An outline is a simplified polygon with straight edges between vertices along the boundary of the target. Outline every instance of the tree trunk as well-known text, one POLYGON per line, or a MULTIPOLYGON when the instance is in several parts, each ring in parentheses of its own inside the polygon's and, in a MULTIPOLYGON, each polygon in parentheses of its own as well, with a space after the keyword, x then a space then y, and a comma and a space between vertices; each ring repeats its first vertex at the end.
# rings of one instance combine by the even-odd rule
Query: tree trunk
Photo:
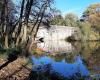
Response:
POLYGON ((27 37, 27 26, 26 24, 23 28, 23 35, 22 42, 25 42, 27 37))
POLYGON ((30 38, 27 43, 22 53, 27 57, 31 55, 33 54, 31 53, 32 51, 32 47, 34 44, 34 39, 32 38, 30 38))
POLYGON ((8 48, 8 35, 6 33, 5 38, 5 43, 4 41, 5 48, 8 48))
POLYGON ((20 37, 18 36, 16 40, 16 46, 18 46, 20 37))

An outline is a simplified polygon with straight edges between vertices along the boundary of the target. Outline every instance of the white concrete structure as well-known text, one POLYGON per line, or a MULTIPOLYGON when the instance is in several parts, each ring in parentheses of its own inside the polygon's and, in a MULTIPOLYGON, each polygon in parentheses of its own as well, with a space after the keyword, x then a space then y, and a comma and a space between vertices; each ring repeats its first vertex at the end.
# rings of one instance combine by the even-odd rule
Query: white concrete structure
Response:
POLYGON ((41 38, 41 37, 45 39, 43 40, 60 40, 65 39, 65 38, 70 36, 76 32, 77 32, 78 29, 74 27, 62 26, 53 25, 48 29, 41 27, 40 28, 37 35, 37 38, 41 38))

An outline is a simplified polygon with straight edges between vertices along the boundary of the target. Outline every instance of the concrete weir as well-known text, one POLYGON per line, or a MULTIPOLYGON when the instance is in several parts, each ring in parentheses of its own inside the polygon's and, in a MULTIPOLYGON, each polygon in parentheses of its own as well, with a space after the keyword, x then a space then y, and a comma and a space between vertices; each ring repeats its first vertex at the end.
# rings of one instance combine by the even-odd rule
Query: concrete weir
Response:
POLYGON ((40 27, 40 28, 37 35, 37 39, 42 38, 44 38, 44 40, 62 40, 78 32, 79 29, 75 27, 65 26, 51 25, 52 26, 48 29, 44 28, 45 27, 40 27))

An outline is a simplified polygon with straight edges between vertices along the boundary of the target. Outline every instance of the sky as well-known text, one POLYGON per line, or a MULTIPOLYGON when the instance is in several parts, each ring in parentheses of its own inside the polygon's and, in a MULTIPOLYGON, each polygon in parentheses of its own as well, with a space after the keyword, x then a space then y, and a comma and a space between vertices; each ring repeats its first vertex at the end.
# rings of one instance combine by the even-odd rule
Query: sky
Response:
POLYGON ((54 6, 61 11, 61 12, 63 16, 68 13, 72 12, 79 16, 80 18, 82 14, 84 11, 85 11, 88 6, 94 3, 98 3, 99 2, 100 4, 100 0, 55 0, 54 6))

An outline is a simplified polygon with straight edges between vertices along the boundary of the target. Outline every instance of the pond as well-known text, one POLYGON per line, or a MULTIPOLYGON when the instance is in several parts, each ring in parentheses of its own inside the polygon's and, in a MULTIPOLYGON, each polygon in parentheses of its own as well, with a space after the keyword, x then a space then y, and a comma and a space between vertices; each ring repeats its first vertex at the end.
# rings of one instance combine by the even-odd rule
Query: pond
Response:
MULTIPOLYGON (((33 68, 33 73, 36 72, 34 73, 39 73, 38 75, 38 77, 40 73, 43 75, 42 77, 41 74, 40 77, 43 78, 48 78, 46 77, 53 78, 50 80, 68 80, 66 79, 71 80, 80 80, 82 78, 83 80, 83 78, 87 80, 90 76, 98 78, 98 80, 99 80, 100 76, 100 61, 99 63, 100 59, 100 43, 98 42, 89 42, 81 43, 77 42, 73 43, 66 42, 62 40, 58 41, 47 41, 42 43, 38 43, 37 45, 37 49, 38 48, 44 51, 44 54, 40 55, 36 56, 38 55, 32 55, 31 58, 33 65, 32 70, 33 68), (43 77, 44 76, 45 75, 45 77, 43 77)), ((44 79, 42 80, 46 80, 48 79, 44 79)))

